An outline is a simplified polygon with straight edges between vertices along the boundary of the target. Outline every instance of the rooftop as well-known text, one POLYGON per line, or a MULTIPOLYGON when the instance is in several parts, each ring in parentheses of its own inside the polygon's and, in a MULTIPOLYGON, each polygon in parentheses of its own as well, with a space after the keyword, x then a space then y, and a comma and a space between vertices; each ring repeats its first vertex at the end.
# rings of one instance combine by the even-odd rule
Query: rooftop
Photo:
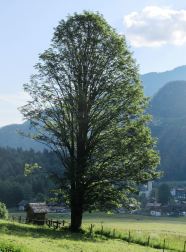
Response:
POLYGON ((27 206, 27 208, 31 208, 34 213, 48 213, 49 211, 48 207, 47 207, 46 203, 29 203, 27 206))

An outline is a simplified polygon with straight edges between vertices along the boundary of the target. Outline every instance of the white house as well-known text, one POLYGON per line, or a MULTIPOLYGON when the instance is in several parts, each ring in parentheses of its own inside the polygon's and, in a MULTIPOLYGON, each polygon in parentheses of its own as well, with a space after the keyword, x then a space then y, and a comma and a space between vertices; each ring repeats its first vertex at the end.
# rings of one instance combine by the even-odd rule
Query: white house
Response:
POLYGON ((152 191, 152 181, 148 181, 148 183, 142 187, 139 193, 139 197, 140 196, 144 194, 146 198, 149 198, 152 191))

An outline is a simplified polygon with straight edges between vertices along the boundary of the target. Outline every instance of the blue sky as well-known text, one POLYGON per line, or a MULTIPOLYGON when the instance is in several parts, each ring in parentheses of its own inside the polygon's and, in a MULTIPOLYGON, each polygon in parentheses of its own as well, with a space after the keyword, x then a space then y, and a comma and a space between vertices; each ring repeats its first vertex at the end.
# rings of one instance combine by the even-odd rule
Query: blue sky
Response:
POLYGON ((21 123, 22 117, 16 108, 25 103, 27 98, 22 90, 23 83, 28 82, 30 76, 34 71, 33 66, 38 62, 38 54, 42 52, 49 47, 53 32, 53 28, 57 26, 59 21, 74 12, 82 12, 83 10, 98 11, 103 14, 109 24, 116 28, 118 32, 126 35, 129 47, 140 66, 140 72, 144 73, 152 71, 165 71, 181 65, 186 65, 186 0, 129 0, 48 0, 0 0, 0 7, 0 77, 0 126, 6 125, 12 123, 21 123))

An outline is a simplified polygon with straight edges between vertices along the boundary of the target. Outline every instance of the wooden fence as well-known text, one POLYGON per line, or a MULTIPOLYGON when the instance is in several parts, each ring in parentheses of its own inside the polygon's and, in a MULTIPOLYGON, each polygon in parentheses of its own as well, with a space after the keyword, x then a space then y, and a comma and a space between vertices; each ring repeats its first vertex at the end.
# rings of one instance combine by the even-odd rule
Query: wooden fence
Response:
POLYGON ((58 229, 63 228, 61 227, 69 226, 69 223, 67 221, 63 220, 59 220, 47 219, 43 221, 43 220, 34 219, 30 220, 30 218, 28 223, 28 219, 24 217, 20 216, 13 216, 9 217, 9 220, 13 222, 24 223, 24 224, 33 223, 37 223, 41 222, 43 224, 44 221, 44 224, 48 226, 49 228, 58 229))

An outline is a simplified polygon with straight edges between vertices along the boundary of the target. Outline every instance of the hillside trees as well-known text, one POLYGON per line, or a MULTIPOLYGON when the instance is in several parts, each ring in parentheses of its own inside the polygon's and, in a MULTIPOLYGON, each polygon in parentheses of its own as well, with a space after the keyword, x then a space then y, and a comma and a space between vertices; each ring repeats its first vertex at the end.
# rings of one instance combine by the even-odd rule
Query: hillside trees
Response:
POLYGON ((169 202, 171 198, 170 187, 166 184, 161 184, 158 189, 158 196, 157 194, 158 198, 158 202, 159 202, 164 205, 169 203, 169 202))
POLYGON ((56 172, 61 166, 60 161, 56 157, 54 153, 44 149, 44 152, 36 152, 32 150, 27 150, 7 148, 0 148, 0 202, 4 203, 9 207, 16 207, 18 203, 22 200, 29 200, 34 201, 41 198, 41 194, 46 198, 52 195, 52 193, 50 189, 54 189, 56 186, 48 178, 48 171, 50 174, 54 171, 56 172), (24 169, 25 163, 33 164, 34 163, 38 163, 42 167, 46 169, 41 172, 39 170, 35 171, 34 176, 24 176, 24 169))
POLYGON ((155 178, 158 174, 155 168, 159 159, 154 147, 154 142, 146 125, 149 120, 149 116, 144 114, 146 103, 139 79, 137 67, 127 47, 124 37, 116 33, 107 23, 101 15, 88 12, 81 14, 75 14, 60 22, 55 31, 50 48, 40 55, 40 60, 36 67, 37 73, 31 77, 30 83, 24 85, 25 91, 30 95, 31 99, 21 110, 25 118, 31 121, 33 127, 38 131, 33 138, 46 144, 55 151, 61 161, 64 171, 63 175, 56 174, 55 178, 64 197, 71 207, 71 231, 78 231, 81 227, 83 211, 96 209, 103 210, 113 209, 122 203, 126 206, 130 205, 130 196, 138 183, 142 183, 155 178))

